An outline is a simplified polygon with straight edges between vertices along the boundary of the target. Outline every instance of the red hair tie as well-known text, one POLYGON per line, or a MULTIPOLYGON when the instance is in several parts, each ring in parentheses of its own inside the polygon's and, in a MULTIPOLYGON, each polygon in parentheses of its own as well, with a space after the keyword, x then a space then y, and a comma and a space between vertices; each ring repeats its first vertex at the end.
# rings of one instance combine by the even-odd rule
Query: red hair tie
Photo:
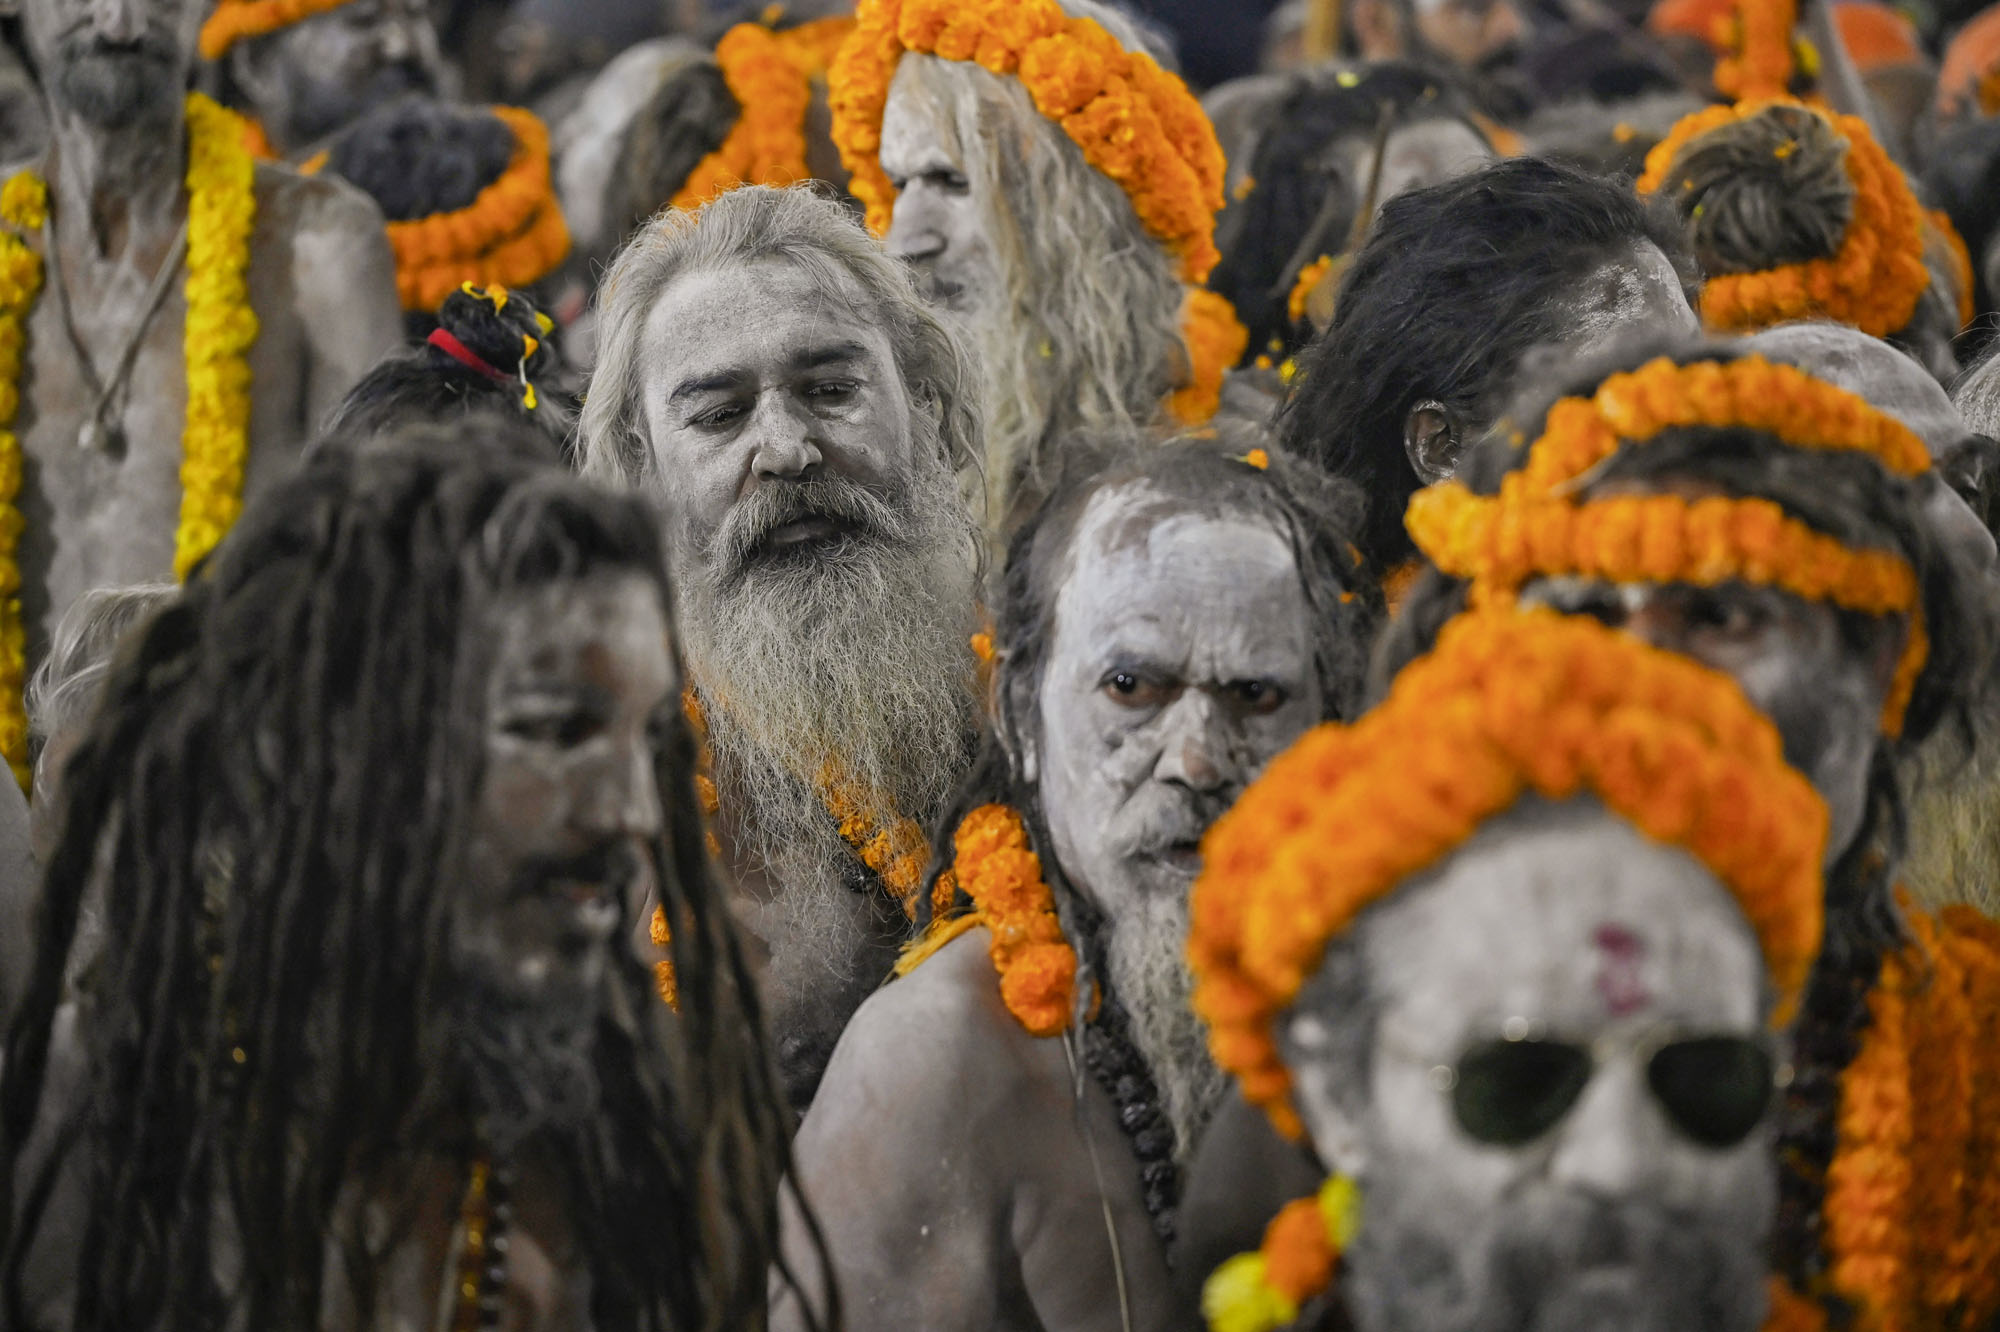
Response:
POLYGON ((445 328, 439 327, 431 332, 427 340, 428 344, 444 352, 462 364, 495 381, 508 382, 514 377, 496 368, 466 346, 445 328))

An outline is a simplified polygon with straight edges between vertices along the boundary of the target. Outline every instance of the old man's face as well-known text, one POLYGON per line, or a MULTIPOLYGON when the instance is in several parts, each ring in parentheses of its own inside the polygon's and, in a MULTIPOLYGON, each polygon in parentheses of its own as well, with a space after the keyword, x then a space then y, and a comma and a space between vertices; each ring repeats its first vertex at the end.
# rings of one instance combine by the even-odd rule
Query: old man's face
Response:
POLYGON ((306 18, 253 43, 242 55, 259 103, 270 100, 277 105, 259 109, 281 117, 288 139, 301 146, 326 139, 378 106, 409 93, 436 94, 443 80, 443 62, 428 0, 350 0, 334 9, 306 18))
POLYGON ((944 121, 950 110, 937 104, 931 85, 919 81, 921 57, 905 57, 884 110, 880 162, 899 194, 886 244, 891 253, 911 266, 921 287, 936 306, 963 315, 990 310, 1004 297, 1000 265, 993 242, 989 201, 982 197, 982 185, 944 121))
POLYGON ((1285 1028, 1301 1109, 1321 1158, 1357 1179, 1364 1192, 1363 1224, 1340 1285, 1361 1332, 1422 1328, 1437 1332, 1571 1332, 1610 1327, 1657 1332, 1754 1332, 1763 1314, 1763 1241, 1776 1211, 1769 1120, 1777 1063, 1764 1015, 1765 973, 1753 934, 1727 890, 1688 853, 1652 841, 1589 799, 1551 808, 1536 801, 1489 825, 1433 874, 1364 916, 1356 943, 1365 958, 1368 1003, 1310 983, 1285 1028))
POLYGON ((684 276, 662 294, 645 327, 643 412, 656 468, 671 502, 676 567, 725 585, 761 570, 838 561, 886 538, 895 521, 884 509, 913 482, 920 444, 908 393, 885 330, 862 316, 858 289, 846 301, 829 299, 804 271, 776 259, 684 276))
POLYGON ((503 605, 496 617, 497 655, 490 675, 484 761, 455 940, 459 965, 484 992, 525 1008, 553 1003, 588 1012, 611 956, 649 890, 649 846, 661 829, 661 799, 655 778, 658 737, 679 700, 664 608, 656 588, 641 575, 606 574, 534 588, 503 605))
POLYGON ((21 9, 27 45, 51 102, 59 113, 69 113, 103 130, 119 130, 177 114, 192 65, 199 31, 209 6, 201 0, 24 0, 21 9))

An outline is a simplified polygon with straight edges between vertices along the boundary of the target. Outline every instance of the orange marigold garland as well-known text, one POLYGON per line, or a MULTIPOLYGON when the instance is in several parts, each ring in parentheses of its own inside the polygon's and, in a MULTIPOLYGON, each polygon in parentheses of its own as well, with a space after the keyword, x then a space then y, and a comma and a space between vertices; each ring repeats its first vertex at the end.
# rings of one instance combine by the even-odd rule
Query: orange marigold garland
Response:
POLYGON ((219 60, 238 41, 270 34, 303 20, 339 7, 350 0, 222 0, 200 29, 199 44, 202 59, 219 60))
POLYGON ((551 272, 569 253, 571 237, 551 183, 548 131, 537 116, 519 108, 499 106, 489 108, 513 133, 516 148, 506 168, 466 208, 386 225, 396 258, 399 293, 405 310, 431 312, 466 281, 483 286, 526 286, 551 272))
POLYGON ((990 955, 999 975, 1001 995, 1009 1011, 1031 1035, 1049 1038, 1068 1027, 1075 1004, 1077 959, 1057 917, 1054 900, 1019 813, 1006 805, 990 804, 972 810, 959 825, 954 840, 956 877, 991 932, 990 955))
POLYGON ((805 123, 812 96, 812 78, 824 72, 854 25, 853 20, 836 16, 777 33, 761 23, 741 23, 730 29, 717 45, 715 53, 723 78, 740 109, 738 118, 721 145, 697 164, 671 203, 673 207, 689 211, 744 183, 784 186, 810 178, 805 123))
POLYGON ((1717 61, 1712 80, 1717 91, 1731 100, 1786 96, 1798 67, 1794 33, 1797 17, 1796 0, 1737 0, 1725 25, 1723 48, 1726 53, 1717 61))
MULTIPOLYGON (((1710 275, 1701 293, 1701 314, 1710 328, 1724 332, 1747 331, 1797 319, 1828 318, 1853 325, 1874 336, 1887 336, 1907 327, 1931 278, 1924 263, 1923 210, 1902 172, 1859 118, 1805 107, 1828 120, 1847 142, 1845 166, 1855 190, 1854 212, 1836 254, 1756 272, 1710 275)), ((1724 125, 1749 118, 1774 105, 1804 106, 1787 98, 1773 98, 1705 109, 1683 118, 1649 154, 1637 188, 1642 195, 1653 195, 1667 183, 1683 150, 1696 139, 1724 125)), ((1692 190, 1694 182, 1683 177, 1679 189, 1692 190)))
POLYGON ((1196 977, 1194 1007, 1210 1026, 1210 1050, 1287 1137, 1301 1134, 1272 1027, 1316 967, 1328 940, 1405 879, 1444 859, 1483 823, 1530 791, 1558 801, 1587 790, 1652 838, 1688 848, 1730 889, 1758 937, 1779 999, 1774 1021, 1789 1021, 1820 945, 1826 809, 1805 779, 1785 765, 1777 732, 1728 677, 1585 619, 1527 610, 1468 612, 1444 627, 1434 651, 1402 671, 1385 702, 1352 726, 1321 725, 1277 759, 1203 839, 1204 868, 1194 890, 1188 955, 1196 977))
POLYGON ((1975 287, 1976 280, 1969 249, 1946 210, 1927 210, 1926 220, 1950 269, 1956 291, 1959 328, 1963 329, 1971 324, 1976 316, 1975 287))
POLYGON ((1228 1259, 1204 1283, 1201 1304, 1211 1332, 1272 1332, 1295 1322, 1305 1301, 1329 1288, 1341 1253, 1351 1245, 1360 1225, 1361 1201, 1359 1191, 1351 1179, 1335 1174, 1312 1196, 1286 1204, 1268 1225, 1258 1250, 1228 1259))
POLYGON ((1907 1251, 1912 1219, 1911 1148, 1916 1125, 1911 1097, 1906 992, 1910 979, 1906 962, 1892 955, 1869 996, 1870 1026, 1858 1055, 1842 1073, 1837 1150, 1827 1172, 1823 1214, 1823 1240, 1831 1258, 1830 1280, 1836 1291, 1867 1292, 1867 1302, 1876 1310, 1909 1309, 1914 1287, 1907 1251))
POLYGON ((1314 291, 1332 270, 1334 262, 1332 255, 1323 255, 1300 270, 1288 299, 1287 312, 1289 321, 1295 325, 1306 319, 1308 303, 1314 291))
MULTIPOLYGON (((879 879, 911 919, 916 917, 923 872, 932 853, 922 828, 911 818, 897 816, 885 819, 878 813, 880 802, 868 798, 832 766, 822 770, 816 783, 823 803, 835 821, 840 836, 879 879)), ((939 881, 935 892, 947 905, 955 894, 956 884, 949 871, 939 881)))
POLYGON ((1171 395, 1168 406, 1175 419, 1186 425, 1200 425, 1212 419, 1219 407, 1225 373, 1240 360, 1248 344, 1249 334, 1227 299, 1204 288, 1189 289, 1183 331, 1190 362, 1188 383, 1171 395))

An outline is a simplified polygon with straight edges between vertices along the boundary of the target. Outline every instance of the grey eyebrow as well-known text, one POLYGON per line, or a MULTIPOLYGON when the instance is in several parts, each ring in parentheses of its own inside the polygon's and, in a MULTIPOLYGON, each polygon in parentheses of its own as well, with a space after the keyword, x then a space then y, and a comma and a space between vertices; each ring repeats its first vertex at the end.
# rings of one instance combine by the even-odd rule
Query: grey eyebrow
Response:
POLYGON ((683 381, 672 390, 669 396, 669 403, 677 403, 686 398, 733 387, 742 381, 743 377, 739 371, 724 371, 683 381))

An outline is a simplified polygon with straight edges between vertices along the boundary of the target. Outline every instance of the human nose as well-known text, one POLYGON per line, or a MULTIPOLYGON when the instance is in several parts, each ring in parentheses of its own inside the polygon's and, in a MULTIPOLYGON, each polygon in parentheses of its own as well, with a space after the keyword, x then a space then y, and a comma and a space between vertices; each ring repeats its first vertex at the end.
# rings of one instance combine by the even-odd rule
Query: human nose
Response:
POLYGON ((1172 702, 1163 718, 1160 752, 1155 771, 1155 779, 1201 793, 1221 791, 1227 780, 1226 765, 1218 756, 1223 747, 1216 734, 1221 720, 1215 701, 1206 691, 1188 687, 1172 702))
POLYGON ((1642 1085, 1643 1075, 1635 1061, 1620 1059, 1599 1066, 1576 1106, 1563 1123, 1548 1173, 1554 1183, 1607 1200, 1630 1196, 1642 1189, 1668 1145, 1662 1141, 1663 1116, 1642 1085))
POLYGON ((606 759, 591 772, 584 800, 578 805, 578 821, 583 831, 595 837, 615 836, 649 838, 657 834, 664 820, 651 745, 637 739, 606 759))
POLYGON ((899 200, 884 244, 893 257, 909 262, 928 260, 941 255, 946 247, 946 237, 935 205, 928 200, 920 188, 909 186, 899 200))
POLYGON ((767 393, 760 399, 752 421, 754 438, 751 468, 753 475, 760 479, 800 479, 811 473, 823 461, 823 453, 815 440, 811 414, 794 408, 785 395, 777 393, 767 393))
POLYGON ((145 33, 144 0, 92 0, 91 15, 93 29, 98 37, 113 42, 130 42, 138 40, 145 33))

